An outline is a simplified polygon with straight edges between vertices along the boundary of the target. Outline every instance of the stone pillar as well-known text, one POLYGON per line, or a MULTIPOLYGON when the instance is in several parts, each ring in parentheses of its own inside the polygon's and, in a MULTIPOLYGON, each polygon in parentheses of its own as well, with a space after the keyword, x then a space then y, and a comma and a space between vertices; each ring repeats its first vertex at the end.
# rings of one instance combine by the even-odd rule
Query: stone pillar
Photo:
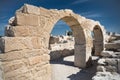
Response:
POLYGON ((74 61, 74 65, 81 68, 85 68, 86 66, 86 48, 85 47, 87 46, 83 45, 75 45, 75 51, 74 49, 75 52, 74 53, 75 57, 74 61))
POLYGON ((103 41, 94 41, 93 43, 95 47, 95 54, 96 56, 100 56, 100 54, 103 50, 104 49, 103 46, 103 41))

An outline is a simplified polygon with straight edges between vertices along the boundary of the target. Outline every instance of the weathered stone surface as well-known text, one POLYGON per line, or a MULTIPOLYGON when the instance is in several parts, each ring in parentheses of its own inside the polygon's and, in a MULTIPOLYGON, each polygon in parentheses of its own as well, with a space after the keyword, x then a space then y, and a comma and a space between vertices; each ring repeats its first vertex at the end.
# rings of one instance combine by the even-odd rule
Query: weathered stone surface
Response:
POLYGON ((5 47, 4 42, 5 44, 4 38, 0 38, 0 52, 3 53, 4 51, 4 45, 5 47))
POLYGON ((3 48, 5 49, 1 51, 4 51, 2 52, 16 51, 17 51, 25 49, 39 49, 43 47, 46 48, 44 47, 49 47, 45 44, 44 43, 43 41, 42 43, 43 40, 37 37, 13 37, 15 38, 9 37, 4 37, 3 40, 5 41, 1 43, 5 46, 3 48))
POLYGON ((23 8, 23 13, 34 14, 36 15, 40 15, 40 9, 38 7, 31 5, 25 4, 23 8))
POLYGON ((23 49, 25 50, 16 51, 8 52, 4 54, 1 54, 0 57, 1 60, 4 61, 18 60, 23 58, 27 58, 32 56, 36 56, 39 55, 37 56, 44 54, 48 54, 48 50, 42 49, 33 49, 31 50, 27 49, 23 49), (33 55, 33 53, 34 53, 34 54, 33 55), (14 55, 14 56, 13 57, 13 55, 14 55))
POLYGON ((59 42, 59 38, 57 37, 55 37, 51 36, 50 39, 49 44, 54 44, 59 42))
POLYGON ((107 58, 106 60, 105 58, 105 63, 107 63, 109 65, 113 66, 117 66, 117 60, 115 59, 107 58))
POLYGON ((101 54, 101 56, 106 57, 112 57, 113 54, 114 56, 114 52, 112 51, 102 51, 101 54))
POLYGON ((29 62, 29 63, 31 66, 39 63, 39 64, 43 62, 49 61, 50 59, 49 55, 47 54, 43 54, 45 55, 37 56, 36 56, 28 58, 29 62))
POLYGON ((39 16, 31 14, 18 13, 17 11, 15 18, 17 22, 16 21, 16 25, 23 26, 38 26, 39 24, 39 16))
POLYGON ((15 22, 15 17, 11 17, 8 22, 9 24, 14 26, 16 23, 15 24, 16 20, 15 22))
POLYGON ((110 66, 105 66, 106 70, 106 71, 111 72, 117 72, 117 67, 109 65, 110 66))
POLYGON ((120 43, 107 43, 106 45, 105 43, 105 48, 108 50, 115 50, 120 49, 120 43))
POLYGON ((75 57, 75 61, 74 65, 77 66, 78 65, 82 67, 82 68, 86 66, 86 64, 84 64, 86 61, 85 56, 87 55, 83 54, 85 50, 84 51, 85 47, 84 49, 85 45, 75 45, 75 54, 74 52, 75 57), (81 58, 81 56, 82 56, 82 57, 81 58), (80 63, 80 61, 81 61, 81 62, 80 63))
POLYGON ((106 70, 107 69, 103 66, 97 66, 97 71, 100 72, 105 72, 106 70))
POLYGON ((37 27, 29 26, 9 26, 11 27, 7 28, 6 33, 5 35, 9 37, 10 36, 14 37, 15 36, 20 37, 33 36, 38 36, 37 27))
POLYGON ((64 49, 65 50, 52 51, 51 50, 50 55, 51 59, 50 60, 60 59, 58 58, 68 56, 70 55, 73 55, 74 54, 74 50, 64 49))
POLYGON ((119 80, 120 76, 120 75, 116 73, 112 74, 109 72, 97 72, 96 75, 91 79, 94 80, 119 80))
POLYGON ((120 74, 120 59, 118 59, 118 71, 120 74))
POLYGON ((98 65, 106 65, 105 60, 104 58, 98 60, 98 65))

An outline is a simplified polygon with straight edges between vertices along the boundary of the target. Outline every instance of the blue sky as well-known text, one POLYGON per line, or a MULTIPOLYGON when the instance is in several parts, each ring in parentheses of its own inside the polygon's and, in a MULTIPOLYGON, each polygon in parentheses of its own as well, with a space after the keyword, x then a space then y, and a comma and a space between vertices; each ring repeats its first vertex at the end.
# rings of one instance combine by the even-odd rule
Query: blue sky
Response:
MULTIPOLYGON (((20 8, 25 3, 26 3, 47 8, 49 9, 53 8, 54 9, 71 9, 76 13, 86 17, 87 18, 89 18, 95 20, 100 21, 101 24, 109 31, 116 32, 120 33, 120 0, 0 0, 0 35, 3 35, 4 33, 4 28, 8 23, 8 19, 13 16, 14 16, 16 10, 20 8)), ((64 32, 68 29, 69 29, 68 25, 66 28, 66 24, 64 22, 60 21, 55 25, 55 26, 53 30, 53 34, 59 34, 63 33, 64 35, 64 32), (62 28, 61 26, 62 24, 62 28)))

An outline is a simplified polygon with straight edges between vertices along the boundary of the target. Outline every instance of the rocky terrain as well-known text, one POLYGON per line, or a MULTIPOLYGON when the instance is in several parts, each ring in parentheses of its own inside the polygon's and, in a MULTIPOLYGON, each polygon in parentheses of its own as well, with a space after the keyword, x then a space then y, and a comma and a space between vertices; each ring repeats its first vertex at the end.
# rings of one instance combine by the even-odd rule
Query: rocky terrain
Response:
POLYGON ((67 56, 75 54, 74 53, 74 38, 71 36, 51 36, 50 39, 50 46, 49 47, 51 60, 53 60, 58 59, 58 58, 67 56))
POLYGON ((54 37, 52 36, 51 38, 52 42, 50 42, 50 50, 51 60, 52 72, 52 76, 53 80, 85 80, 119 80, 120 78, 120 34, 108 33, 110 34, 106 35, 105 48, 103 52, 102 50, 100 57, 96 56, 92 56, 93 60, 93 66, 85 69, 81 73, 81 69, 75 67, 74 64, 74 56, 68 56, 74 54, 74 38, 72 37, 66 36, 54 37), (74 77, 71 78, 65 77, 75 73, 74 77), (81 74, 76 74, 79 73, 81 74), (64 72, 64 76, 63 74, 64 72), (87 75, 87 79, 86 77, 87 75), (67 56, 69 57, 66 57, 67 56))
POLYGON ((107 35, 107 40, 105 44, 105 50, 101 53, 101 57, 98 59, 98 63, 96 75, 93 77, 93 80, 119 80, 120 78, 120 34, 110 33, 107 35))

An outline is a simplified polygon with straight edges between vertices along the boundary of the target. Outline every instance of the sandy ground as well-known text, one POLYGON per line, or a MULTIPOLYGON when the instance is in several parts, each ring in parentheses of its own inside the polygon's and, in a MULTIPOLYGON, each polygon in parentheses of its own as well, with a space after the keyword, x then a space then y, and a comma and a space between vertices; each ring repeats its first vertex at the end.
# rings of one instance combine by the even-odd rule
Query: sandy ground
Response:
POLYGON ((78 68, 74 66, 74 61, 73 63, 74 59, 74 56, 70 56, 62 58, 61 58, 57 60, 51 61, 52 75, 52 80, 92 80, 92 77, 95 75, 96 71, 96 63, 97 62, 93 61, 93 66, 89 68, 83 69, 78 68))

